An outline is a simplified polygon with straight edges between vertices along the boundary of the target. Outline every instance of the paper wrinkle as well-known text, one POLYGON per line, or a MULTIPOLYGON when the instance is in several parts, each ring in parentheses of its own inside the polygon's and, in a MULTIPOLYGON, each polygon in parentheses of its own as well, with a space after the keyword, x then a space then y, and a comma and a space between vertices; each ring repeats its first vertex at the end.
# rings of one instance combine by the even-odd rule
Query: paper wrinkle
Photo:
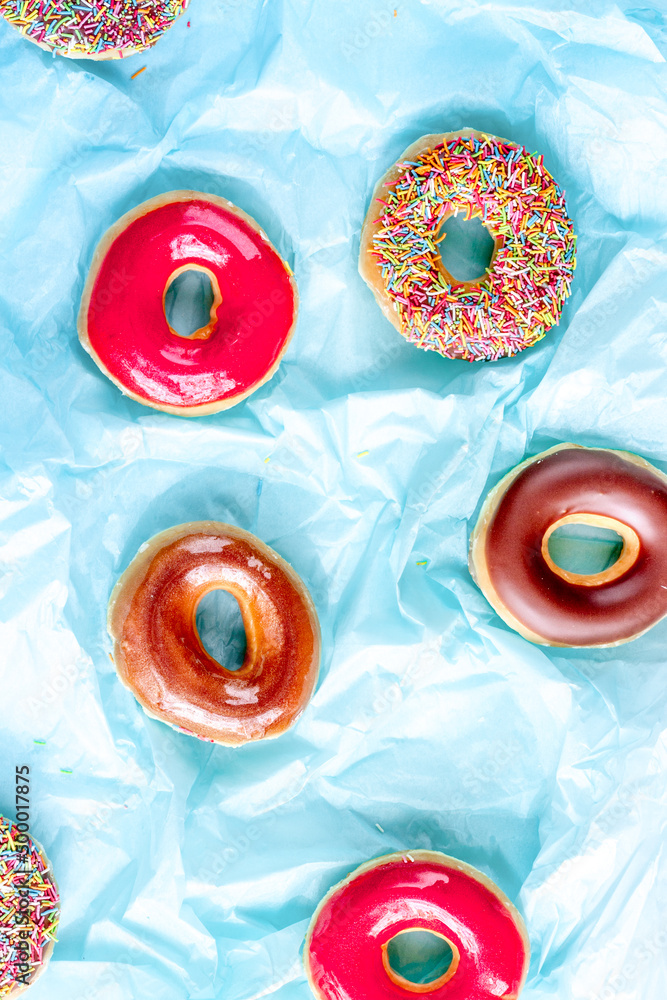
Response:
MULTIPOLYGON (((667 20, 657 6, 597 1, 356 3, 351 0, 193 0, 187 13, 151 52, 116 64, 53 59, 0 23, 0 232, 0 647, 5 715, 0 742, 7 775, 24 762, 31 767, 32 830, 52 860, 64 902, 59 941, 48 973, 32 988, 31 1000, 191 1000, 307 1000, 300 953, 310 917, 325 891, 362 862, 391 850, 436 849, 482 868, 515 901, 526 917, 534 956, 523 1000, 562 995, 581 1000, 665 1000, 667 859, 663 844, 667 764, 665 622, 630 645, 608 650, 545 649, 528 644, 499 621, 466 569, 469 536, 487 490, 522 459, 562 441, 635 451, 666 471, 667 225, 667 20), (356 271, 360 229, 376 179, 421 134, 474 126, 536 149, 565 192, 579 238, 577 273, 559 327, 523 356, 483 367, 449 361, 408 346, 385 319, 356 271), (226 197, 253 216, 294 270, 301 298, 298 328, 277 374, 240 407, 191 421, 155 412, 122 396, 79 346, 75 319, 93 251, 107 227, 143 200, 182 187, 226 197), (312 594, 322 625, 323 659, 318 689, 296 727, 278 739, 233 750, 199 742, 148 718, 115 676, 106 629, 106 607, 113 584, 148 537, 179 523, 210 518, 251 530, 293 565, 312 594)), ((0 811, 15 811, 8 778, 0 811)))

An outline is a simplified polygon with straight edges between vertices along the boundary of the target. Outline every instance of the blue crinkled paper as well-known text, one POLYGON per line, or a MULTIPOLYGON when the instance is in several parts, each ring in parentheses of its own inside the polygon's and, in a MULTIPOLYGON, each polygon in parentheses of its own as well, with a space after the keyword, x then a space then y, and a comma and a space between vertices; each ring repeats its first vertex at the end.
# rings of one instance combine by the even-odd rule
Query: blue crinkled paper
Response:
POLYGON ((193 0, 187 13, 151 52, 116 64, 54 59, 0 23, 0 449, 0 646, 4 719, 0 737, 0 812, 14 816, 14 765, 32 768, 31 828, 52 859, 64 901, 59 939, 51 965, 30 995, 35 1000, 256 1000, 305 1000, 311 995, 299 961, 304 932, 318 900, 335 882, 369 857, 410 846, 443 850, 483 869, 516 901, 526 918, 534 951, 524 1000, 663 1000, 667 994, 666 931, 667 621, 631 644, 608 651, 535 648, 504 626, 475 587, 467 571, 467 541, 485 492, 521 459, 561 441, 634 450, 667 472, 667 14, 664 6, 607 0, 193 0), (565 191, 579 237, 575 284, 559 327, 525 355, 485 367, 452 362, 408 346, 385 319, 356 271, 360 228, 375 180, 417 136, 469 125, 537 149, 565 191), (110 223, 143 200, 178 187, 225 195, 257 219, 295 271, 302 301, 297 332, 277 375, 241 406, 193 421, 157 413, 123 397, 81 350, 74 324, 93 248, 110 223), (113 584, 144 539, 175 523, 206 518, 229 520, 257 534, 293 564, 314 595, 322 622, 324 653, 318 692, 296 727, 277 741, 232 750, 206 745, 147 718, 115 676, 105 629, 106 604, 113 584))

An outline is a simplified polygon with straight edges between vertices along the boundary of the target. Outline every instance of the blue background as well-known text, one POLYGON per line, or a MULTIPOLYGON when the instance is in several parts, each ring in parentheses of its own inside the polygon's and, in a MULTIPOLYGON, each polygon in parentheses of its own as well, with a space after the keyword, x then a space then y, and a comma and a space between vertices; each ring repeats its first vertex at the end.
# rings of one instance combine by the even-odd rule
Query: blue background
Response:
POLYGON ((299 953, 310 916, 323 893, 356 865, 380 853, 413 847, 441 849, 483 869, 516 901, 526 918, 534 952, 524 1000, 564 996, 577 1000, 664 1000, 667 863, 665 852, 667 621, 634 643, 611 650, 567 651, 533 647, 503 625, 468 577, 468 536, 486 490, 521 459, 561 441, 635 450, 667 472, 667 241, 667 21, 661 8, 605 0, 412 2, 334 0, 192 0, 190 10, 151 52, 118 64, 52 58, 0 24, 0 404, 0 640, 4 721, 0 735, 0 810, 12 816, 14 765, 32 767, 32 830, 52 858, 64 899, 59 940, 49 971, 30 993, 34 1000, 125 1000, 129 997, 307 1000, 299 953), (538 150, 565 191, 579 237, 575 284, 559 327, 525 355, 480 368, 409 347, 385 320, 356 271, 360 228, 375 179, 420 135, 463 126, 486 130, 538 150), (124 398, 79 346, 74 323, 93 248, 109 224, 145 198, 182 186, 226 196, 255 217, 294 268, 302 300, 297 332, 277 375, 248 401, 227 413, 191 421, 154 412, 124 398), (312 590, 323 624, 324 655, 318 692, 297 726, 278 741, 232 750, 206 745, 148 719, 116 678, 104 628, 110 588, 144 539, 174 523, 203 518, 229 520, 257 534, 290 561, 312 590))

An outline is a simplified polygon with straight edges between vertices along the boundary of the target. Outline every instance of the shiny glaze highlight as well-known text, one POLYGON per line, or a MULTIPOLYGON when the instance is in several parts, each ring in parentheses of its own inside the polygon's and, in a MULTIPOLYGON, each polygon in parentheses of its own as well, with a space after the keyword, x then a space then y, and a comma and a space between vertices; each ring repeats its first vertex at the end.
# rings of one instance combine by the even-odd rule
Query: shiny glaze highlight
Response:
POLYGON ((108 627, 114 643, 113 657, 119 675, 150 715, 201 738, 232 746, 279 735, 298 718, 314 690, 320 658, 320 634, 317 616, 309 594, 294 570, 279 556, 247 531, 216 522, 193 522, 162 533, 143 546, 114 589, 109 606, 108 627), (224 589, 238 599, 246 632, 247 647, 244 665, 237 671, 228 671, 204 650, 196 628, 196 609, 203 596, 214 589, 224 589))
POLYGON ((561 445, 518 467, 479 520, 488 519, 483 547, 486 566, 477 566, 478 583, 486 576, 486 596, 507 621, 535 641, 557 645, 588 646, 620 643, 639 635, 667 614, 667 482, 663 474, 636 456, 616 451, 561 445), (587 581, 552 569, 545 558, 543 540, 555 523, 565 520, 587 523, 587 515, 593 525, 607 518, 628 526, 627 538, 637 537, 639 546, 615 571, 609 570, 587 581))
POLYGON ((84 295, 79 320, 80 340, 100 367, 126 394, 150 406, 185 415, 203 414, 225 408, 248 396, 274 373, 294 330, 297 308, 296 285, 281 258, 251 218, 223 199, 193 192, 172 192, 142 205, 119 221, 106 235, 96 252, 84 295), (177 335, 169 326, 164 311, 164 293, 175 275, 191 268, 208 273, 221 298, 210 325, 191 338, 177 335))
POLYGON ((311 987, 319 1000, 414 1000, 416 995, 441 1000, 516 1000, 525 979, 530 949, 522 919, 510 902, 488 878, 470 866, 436 852, 414 851, 407 854, 392 854, 363 865, 327 894, 315 914, 307 935, 304 961, 311 987), (458 961, 453 971, 431 984, 402 986, 386 969, 385 952, 388 942, 397 934, 413 929, 428 930, 447 938, 458 961))

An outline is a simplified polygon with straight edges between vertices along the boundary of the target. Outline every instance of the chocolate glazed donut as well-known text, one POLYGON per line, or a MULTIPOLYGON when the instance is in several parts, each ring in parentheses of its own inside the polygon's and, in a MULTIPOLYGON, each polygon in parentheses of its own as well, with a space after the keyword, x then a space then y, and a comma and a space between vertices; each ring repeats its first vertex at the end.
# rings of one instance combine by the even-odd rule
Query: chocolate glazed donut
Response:
POLYGON ((180 525, 159 534, 144 544, 116 585, 109 604, 108 629, 113 641, 113 657, 119 676, 149 715, 198 737, 229 746, 280 735, 297 719, 311 696, 317 677, 320 655, 320 630, 316 611, 307 590, 293 569, 280 556, 247 531, 217 522, 205 521, 180 525), (216 589, 226 590, 239 600, 248 645, 244 663, 238 671, 227 670, 204 650, 196 628, 196 608, 205 594, 216 589))
POLYGON ((627 452, 561 444, 519 465, 492 490, 484 504, 471 538, 470 570, 480 589, 505 622, 530 641, 551 646, 614 646, 638 637, 667 615, 667 476, 644 460, 627 452), (624 539, 619 559, 604 572, 588 575, 568 572, 555 564, 548 551, 549 537, 556 528, 570 522, 614 529, 624 539))

